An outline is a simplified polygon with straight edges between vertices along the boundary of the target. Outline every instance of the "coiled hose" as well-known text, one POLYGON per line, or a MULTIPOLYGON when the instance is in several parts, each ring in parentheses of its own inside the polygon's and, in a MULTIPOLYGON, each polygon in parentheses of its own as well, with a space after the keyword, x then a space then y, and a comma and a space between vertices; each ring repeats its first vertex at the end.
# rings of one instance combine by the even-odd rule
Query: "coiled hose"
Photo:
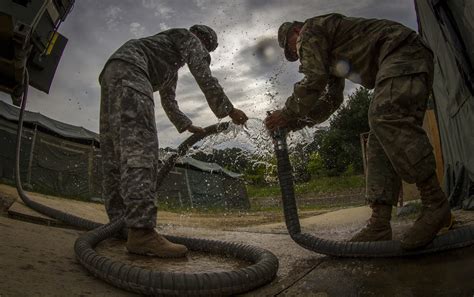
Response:
MULTIPOLYGON (((77 239, 74 247, 77 259, 88 271, 97 277, 113 285, 126 290, 147 295, 160 296, 225 296, 237 294, 252 290, 273 280, 278 269, 278 260, 274 254, 267 250, 257 247, 238 243, 174 236, 165 236, 171 241, 185 245, 191 250, 235 257, 253 263, 250 266, 230 271, 193 273, 169 272, 146 269, 120 262, 96 253, 94 247, 102 241, 122 231, 125 226, 125 222, 123 218, 105 225, 75 216, 43 205, 30 199, 22 189, 20 174, 20 153, 24 110, 26 105, 28 90, 28 73, 25 74, 24 90, 18 123, 16 153, 15 176, 17 190, 20 197, 27 206, 43 214, 71 225, 91 231, 86 232, 77 239)), ((168 158, 158 172, 158 187, 174 165, 177 158, 185 154, 191 146, 205 137, 227 129, 229 123, 223 123, 205 128, 205 133, 192 135, 179 146, 177 153, 168 158)))
POLYGON ((274 147, 276 155, 279 181, 281 190, 284 212, 286 226, 291 238, 297 243, 304 248, 322 254, 343 257, 394 257, 432 253, 452 249, 468 246, 474 244, 474 225, 470 225, 455 229, 448 232, 435 238, 432 243, 421 249, 407 251, 402 249, 399 241, 356 242, 341 241, 337 241, 319 238, 310 234, 302 233, 299 220, 295 198, 292 168, 289 158, 286 137, 286 131, 282 130, 278 130, 273 134, 274 142, 274 147))

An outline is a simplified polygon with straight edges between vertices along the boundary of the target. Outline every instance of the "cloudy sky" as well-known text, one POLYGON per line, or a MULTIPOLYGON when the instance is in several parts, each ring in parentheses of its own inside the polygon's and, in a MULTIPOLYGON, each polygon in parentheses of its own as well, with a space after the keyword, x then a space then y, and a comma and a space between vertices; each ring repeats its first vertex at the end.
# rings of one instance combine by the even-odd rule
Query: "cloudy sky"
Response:
MULTIPOLYGON (((69 39, 50 91, 48 95, 32 89, 29 96, 28 110, 40 112, 49 117, 98 132, 100 89, 97 78, 108 57, 127 40, 150 35, 172 27, 188 28, 194 24, 205 24, 215 28, 219 38, 219 47, 212 55, 211 69, 236 107, 243 109, 251 117, 263 119, 266 110, 278 108, 292 91, 292 85, 301 78, 297 72, 298 64, 283 61, 280 49, 276 45, 276 36, 279 25, 284 21, 303 20, 317 15, 335 12, 355 16, 392 19, 416 30, 416 17, 412 0, 303 0, 295 1, 263 0, 172 0, 168 1, 154 0, 78 0, 70 14, 60 28, 60 32, 69 39)), ((217 120, 208 107, 204 97, 185 65, 180 71, 176 98, 181 108, 197 125, 204 126, 214 124, 217 120)), ((168 120, 159 103, 159 94, 155 93, 156 120, 161 147, 175 146, 187 136, 187 132, 179 134, 168 120)), ((346 94, 354 90, 354 84, 346 83, 346 94)), ((10 101, 2 93, 0 99, 10 101)))

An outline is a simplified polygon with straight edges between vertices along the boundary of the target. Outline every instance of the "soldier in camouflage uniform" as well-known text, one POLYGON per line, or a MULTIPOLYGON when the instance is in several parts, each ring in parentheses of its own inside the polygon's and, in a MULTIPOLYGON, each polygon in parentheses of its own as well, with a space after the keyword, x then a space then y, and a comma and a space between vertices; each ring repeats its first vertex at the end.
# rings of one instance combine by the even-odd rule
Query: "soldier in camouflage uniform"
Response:
POLYGON ((396 204, 402 180, 416 184, 421 194, 423 206, 422 214, 402 239, 402 247, 409 249, 421 247, 432 241, 440 229, 450 224, 451 215, 447 199, 440 187, 435 172, 435 159, 427 136, 422 128, 422 124, 432 84, 433 68, 433 55, 415 32, 394 21, 348 17, 338 14, 329 14, 312 18, 305 21, 282 24, 278 33, 279 45, 285 49, 285 56, 290 61, 300 60, 300 72, 304 74, 304 79, 295 84, 293 93, 287 100, 284 108, 274 112, 264 121, 271 132, 280 127, 287 127, 294 130, 324 122, 343 102, 344 79, 348 79, 376 91, 368 112, 370 129, 367 152, 367 199, 372 209, 372 215, 366 227, 353 237, 353 241, 391 240, 392 234, 390 223, 392 206, 396 204))
POLYGON ((183 256, 187 250, 185 246, 171 243, 155 231, 157 209, 155 201, 156 197, 156 182, 158 166, 158 142, 154 112, 153 92, 159 91, 162 106, 168 117, 180 133, 186 131, 193 133, 203 132, 202 128, 193 125, 192 121, 179 109, 175 96, 178 69, 187 64, 192 74, 203 92, 212 111, 218 118, 231 117, 235 124, 244 124, 247 118, 244 112, 234 107, 225 94, 217 79, 212 76, 209 66, 211 53, 217 46, 217 34, 210 28, 203 25, 196 25, 188 29, 171 29, 149 37, 128 41, 109 58, 99 78, 101 88, 100 133, 103 173, 103 195, 108 215, 112 222, 125 215, 128 232, 127 248, 129 252, 164 257, 176 257, 183 256))

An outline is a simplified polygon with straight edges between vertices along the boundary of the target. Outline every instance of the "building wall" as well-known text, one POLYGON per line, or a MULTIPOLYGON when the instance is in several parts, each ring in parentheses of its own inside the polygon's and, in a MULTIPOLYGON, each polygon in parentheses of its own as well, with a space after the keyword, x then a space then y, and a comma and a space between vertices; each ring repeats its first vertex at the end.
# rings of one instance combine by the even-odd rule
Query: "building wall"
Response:
POLYGON ((185 169, 181 168, 175 167, 164 180, 163 183, 157 191, 158 192, 157 197, 158 202, 161 204, 172 206, 187 207, 191 207, 190 194, 190 190, 187 182, 185 169))
POLYGON ((463 200, 474 199, 474 142, 474 134, 471 127, 474 127, 474 94, 473 65, 474 57, 472 48, 473 40, 472 36, 473 18, 473 2, 469 0, 458 0, 436 1, 415 0, 419 29, 421 35, 434 52, 434 77, 433 90, 444 164, 444 189, 448 195, 452 206, 461 206, 463 200))
MULTIPOLYGON (((92 145, 82 144, 60 138, 41 131, 35 127, 24 128, 21 150, 20 169, 22 181, 25 188, 47 194, 86 199, 100 195, 93 183, 97 178, 93 176, 94 154, 98 149, 92 145)), ((0 118, 0 142, 2 148, 0 154, 0 178, 9 183, 14 183, 15 150, 16 146, 16 134, 17 124, 0 118)))
MULTIPOLYGON (((0 179, 10 183, 14 182, 15 177, 14 176, 16 140, 16 133, 17 125, 1 118, 0 119, 0 179)), ((22 142, 23 142, 21 150, 20 161, 21 159, 20 168, 21 177, 25 184, 27 181, 27 167, 28 169, 32 141, 34 134, 34 130, 29 129, 25 129, 23 133, 22 142)))
POLYGON ((245 186, 242 180, 230 177, 224 174, 207 172, 190 168, 175 167, 158 190, 158 202, 165 205, 174 206, 200 208, 204 209, 212 207, 227 208, 242 208, 247 209, 250 205, 245 186))

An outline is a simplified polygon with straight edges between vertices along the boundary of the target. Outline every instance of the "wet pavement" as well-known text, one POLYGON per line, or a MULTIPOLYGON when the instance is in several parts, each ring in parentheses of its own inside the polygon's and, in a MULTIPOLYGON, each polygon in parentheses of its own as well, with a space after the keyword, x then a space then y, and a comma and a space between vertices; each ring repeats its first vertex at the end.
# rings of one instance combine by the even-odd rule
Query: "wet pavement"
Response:
MULTIPOLYGON (((383 296, 391 297, 432 296, 459 296, 474 297, 474 246, 438 254, 400 258, 378 259, 348 259, 323 256, 315 253, 291 263, 289 273, 266 287, 256 291, 246 294, 246 296, 383 296)), ((359 229, 363 226, 370 214, 370 210, 365 206, 340 210, 301 220, 302 230, 320 237, 336 240, 347 240, 359 229)), ((409 228, 415 215, 393 219, 392 226, 395 240, 400 238, 402 233, 409 228)), ((460 211, 454 211, 456 222, 456 227, 474 222, 474 212, 460 211)), ((279 233, 285 233, 285 225, 276 223, 252 227, 255 232, 269 231, 279 233)), ((303 250, 298 245, 294 250, 303 250)), ((249 232, 252 228, 241 228, 249 232)))
POLYGON ((308 273, 292 286, 281 292, 280 296, 383 296, 390 297, 433 296, 463 296, 470 297, 474 296, 474 247, 471 247, 434 255, 396 259, 364 259, 360 260, 348 259, 325 258, 308 273))
MULTIPOLYGON (((255 245, 272 251, 279 258, 280 266, 276 279, 272 283, 242 296, 425 296, 474 296, 474 246, 445 253, 414 257, 387 259, 345 259, 328 257, 303 249, 291 240, 282 222, 251 226, 246 225, 205 227, 185 226, 177 221, 158 226, 161 233, 238 242, 255 245)), ((91 276, 78 264, 73 251, 73 244, 80 231, 34 224, 0 216, 0 296, 135 296, 130 293, 115 288, 91 276)), ((98 246, 97 251, 112 258, 144 267, 162 270, 197 272, 236 269, 248 263, 224 257, 192 252, 184 259, 161 260, 126 254, 123 241, 108 240, 98 246)), ((370 212, 366 206, 333 211, 300 220, 304 231, 321 237, 344 241, 365 224, 370 212)), ((395 239, 410 225, 414 216, 403 218, 396 218, 393 223, 395 239)), ((457 212, 456 217, 461 224, 474 223, 474 212, 457 212)))
POLYGON ((219 272, 242 268, 251 264, 251 263, 232 258, 218 255, 213 255, 206 253, 189 251, 184 258, 163 259, 137 255, 127 253, 125 247, 125 241, 110 239, 103 242, 96 247, 96 251, 100 254, 127 264, 137 266, 142 268, 151 269, 168 272, 186 272, 190 273, 205 272, 219 272))

